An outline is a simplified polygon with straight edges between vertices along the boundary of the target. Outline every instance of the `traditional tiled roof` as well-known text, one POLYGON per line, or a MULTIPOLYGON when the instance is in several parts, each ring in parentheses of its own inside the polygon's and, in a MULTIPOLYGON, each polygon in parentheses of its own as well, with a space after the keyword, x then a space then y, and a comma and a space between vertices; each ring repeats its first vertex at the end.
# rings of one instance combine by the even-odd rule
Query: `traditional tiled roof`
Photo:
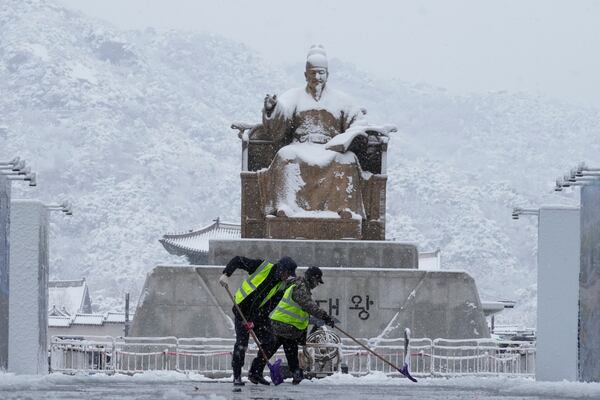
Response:
POLYGON ((54 304, 50 310, 49 310, 48 314, 49 316, 64 317, 69 317, 70 315, 63 306, 61 309, 58 309, 54 304))
POLYGON ((169 253, 180 256, 188 256, 207 255, 209 240, 214 239, 237 239, 241 237, 241 228, 239 224, 222 222, 217 218, 213 224, 207 226, 197 230, 191 230, 186 232, 166 234, 159 240, 169 253))
MULTIPOLYGON (((108 312, 105 317, 105 322, 108 323, 124 323, 125 321, 125 313, 109 312, 108 312)), ((129 315, 130 321, 132 318, 132 314, 129 315)))
POLYGON ((54 316, 52 315, 48 317, 48 326, 51 327, 68 327, 70 326, 72 322, 72 318, 71 317, 63 316, 54 316))
POLYGON ((91 302, 87 285, 85 278, 78 280, 63 280, 49 281, 49 300, 48 298, 49 313, 58 310, 63 314, 72 315, 78 313, 91 313, 91 302))
MULTIPOLYGON (((48 327, 69 327, 73 325, 85 325, 100 326, 106 324, 125 323, 125 313, 109 312, 105 314, 77 314, 73 316, 62 316, 50 315, 48 318, 48 327)), ((130 321, 134 316, 130 313, 130 321)))
POLYGON ((100 314, 76 314, 73 319, 72 325, 73 324, 82 325, 102 325, 104 322, 104 315, 100 314))

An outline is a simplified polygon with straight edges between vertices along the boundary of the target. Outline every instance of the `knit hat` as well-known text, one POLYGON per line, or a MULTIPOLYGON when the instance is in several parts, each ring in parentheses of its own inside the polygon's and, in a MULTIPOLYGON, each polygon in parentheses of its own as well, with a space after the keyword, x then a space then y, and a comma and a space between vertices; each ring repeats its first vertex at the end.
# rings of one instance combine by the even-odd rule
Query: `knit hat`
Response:
POLYGON ((284 256, 286 257, 282 257, 277 263, 277 266, 280 272, 288 272, 290 275, 295 276, 295 271, 297 267, 297 265, 295 261, 290 257, 284 256))

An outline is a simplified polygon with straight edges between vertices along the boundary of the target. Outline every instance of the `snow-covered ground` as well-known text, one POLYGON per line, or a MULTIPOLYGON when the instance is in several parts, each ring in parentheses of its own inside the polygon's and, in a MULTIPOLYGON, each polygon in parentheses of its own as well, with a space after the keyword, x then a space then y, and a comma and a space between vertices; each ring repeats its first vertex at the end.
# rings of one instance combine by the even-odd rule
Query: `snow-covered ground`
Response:
POLYGON ((132 376, 122 375, 109 376, 103 375, 86 375, 72 376, 55 374, 43 377, 35 376, 17 376, 0 372, 0 398, 7 400, 26 399, 167 399, 278 399, 312 400, 318 397, 325 399, 417 399, 421 400, 438 399, 484 400, 501 399, 600 399, 600 383, 536 382, 532 379, 488 377, 466 377, 446 379, 439 378, 421 379, 416 385, 404 379, 386 377, 382 374, 373 374, 359 378, 346 375, 336 375, 323 379, 303 382, 296 387, 287 382, 277 387, 256 386, 249 383, 238 392, 234 392, 229 379, 209 379, 200 375, 186 375, 174 372, 156 372, 132 376))

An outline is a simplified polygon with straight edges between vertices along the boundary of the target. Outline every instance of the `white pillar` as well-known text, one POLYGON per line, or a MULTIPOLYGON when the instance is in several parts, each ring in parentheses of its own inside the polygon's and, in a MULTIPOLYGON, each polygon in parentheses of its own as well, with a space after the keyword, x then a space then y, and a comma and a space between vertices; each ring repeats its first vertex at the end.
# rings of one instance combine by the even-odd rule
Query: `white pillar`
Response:
POLYGON ((10 191, 11 189, 10 182, 0 173, 0 371, 7 369, 8 351, 8 334, 9 312, 9 249, 10 205, 10 191))
POLYGON ((600 181, 598 183, 581 187, 581 271, 579 277, 579 380, 587 382, 600 382, 600 181))
POLYGON ((10 269, 9 334, 8 367, 9 372, 24 374, 46 374, 48 370, 47 338, 48 308, 48 211, 45 205, 39 201, 25 200, 11 201, 11 217, 10 236, 11 240, 10 269))
POLYGON ((539 212, 538 231, 538 265, 536 367, 536 380, 546 381, 577 380, 578 366, 578 322, 580 239, 580 208, 556 207, 541 207, 539 212))

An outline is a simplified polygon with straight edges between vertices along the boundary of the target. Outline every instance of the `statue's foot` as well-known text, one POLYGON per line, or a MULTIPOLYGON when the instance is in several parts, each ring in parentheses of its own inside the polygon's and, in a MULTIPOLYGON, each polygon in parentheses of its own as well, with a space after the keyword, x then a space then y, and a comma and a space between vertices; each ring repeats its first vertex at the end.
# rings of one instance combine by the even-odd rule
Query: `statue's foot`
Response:
POLYGON ((338 211, 338 215, 339 215, 341 219, 351 219, 352 217, 352 213, 349 211, 345 209, 344 210, 340 210, 338 211))
POLYGON ((277 217, 281 217, 286 218, 287 216, 287 215, 284 210, 280 209, 276 212, 277 217))

